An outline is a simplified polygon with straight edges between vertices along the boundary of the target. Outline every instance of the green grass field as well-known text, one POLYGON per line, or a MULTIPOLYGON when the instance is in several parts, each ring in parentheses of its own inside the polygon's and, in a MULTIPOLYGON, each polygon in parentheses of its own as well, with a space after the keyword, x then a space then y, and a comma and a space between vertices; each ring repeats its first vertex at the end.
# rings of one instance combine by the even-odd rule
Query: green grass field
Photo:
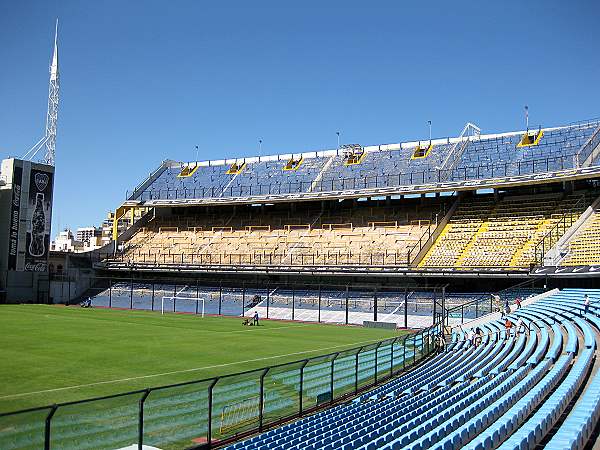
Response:
POLYGON ((360 346, 395 336, 398 332, 365 328, 272 321, 262 321, 261 327, 242 327, 240 318, 207 317, 179 314, 167 314, 163 316, 156 312, 130 311, 37 305, 7 305, 0 308, 0 413, 20 409, 199 379, 293 361, 360 346))

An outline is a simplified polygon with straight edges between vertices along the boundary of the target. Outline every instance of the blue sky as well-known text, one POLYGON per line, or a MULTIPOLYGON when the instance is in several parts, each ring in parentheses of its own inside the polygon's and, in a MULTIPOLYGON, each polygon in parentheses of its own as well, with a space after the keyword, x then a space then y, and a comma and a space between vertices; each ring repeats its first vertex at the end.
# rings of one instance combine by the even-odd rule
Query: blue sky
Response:
POLYGON ((389 1, 219 2, 30 1, 18 2, 0 1, 0 157, 21 156, 43 134, 47 99, 48 70, 55 16, 60 18, 61 99, 58 128, 53 236, 61 228, 97 224, 124 199, 125 191, 135 186, 164 159, 194 160, 196 144, 200 147, 200 159, 255 155, 258 151, 258 139, 263 138, 263 154, 305 151, 336 147, 336 131, 341 130, 342 141, 367 145, 405 141, 428 137, 427 120, 432 120, 434 137, 457 136, 466 121, 473 121, 486 132, 507 131, 523 127, 523 105, 529 105, 532 125, 551 126, 600 116, 599 61, 598 56, 600 4, 596 1, 412 2, 389 1))

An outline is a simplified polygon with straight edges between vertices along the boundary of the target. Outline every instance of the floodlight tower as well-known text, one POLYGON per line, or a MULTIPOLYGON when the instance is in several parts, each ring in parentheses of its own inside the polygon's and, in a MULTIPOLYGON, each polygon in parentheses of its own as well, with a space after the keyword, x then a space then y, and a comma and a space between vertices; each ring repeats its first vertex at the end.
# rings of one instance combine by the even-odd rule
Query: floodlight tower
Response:
POLYGON ((44 161, 46 164, 54 166, 55 162, 55 148, 57 128, 58 109, 59 99, 60 81, 58 65, 58 49, 57 44, 58 22, 58 17, 56 22, 53 54, 50 69, 48 104, 46 128, 46 140, 45 144, 46 150, 44 161))

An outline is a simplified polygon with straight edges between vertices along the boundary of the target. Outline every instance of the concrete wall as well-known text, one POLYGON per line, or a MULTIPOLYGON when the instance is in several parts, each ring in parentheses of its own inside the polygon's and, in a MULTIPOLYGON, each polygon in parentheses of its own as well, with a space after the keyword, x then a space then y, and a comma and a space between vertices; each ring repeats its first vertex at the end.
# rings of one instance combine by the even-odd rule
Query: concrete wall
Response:
POLYGON ((29 272, 3 271, 3 277, 5 285, 7 303, 49 303, 49 277, 47 273, 29 272))

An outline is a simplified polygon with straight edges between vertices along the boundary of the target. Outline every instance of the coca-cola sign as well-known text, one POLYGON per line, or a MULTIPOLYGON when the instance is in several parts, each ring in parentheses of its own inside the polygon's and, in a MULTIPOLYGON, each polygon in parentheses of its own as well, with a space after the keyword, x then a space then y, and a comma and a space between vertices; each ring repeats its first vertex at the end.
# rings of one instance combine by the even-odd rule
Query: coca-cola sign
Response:
POLYGON ((25 271, 34 272, 44 272, 47 270, 48 264, 45 262, 41 262, 35 263, 27 262, 25 265, 25 271))
POLYGON ((19 243, 19 232, 21 212, 21 198, 22 182, 23 168, 21 167, 14 166, 13 170, 12 187, 12 196, 11 209, 9 223, 9 235, 8 258, 8 270, 17 270, 17 259, 19 243))
POLYGON ((30 176, 28 203, 28 223, 24 270, 32 272, 43 272, 47 270, 49 252, 52 200, 53 174, 42 170, 32 169, 30 176))

